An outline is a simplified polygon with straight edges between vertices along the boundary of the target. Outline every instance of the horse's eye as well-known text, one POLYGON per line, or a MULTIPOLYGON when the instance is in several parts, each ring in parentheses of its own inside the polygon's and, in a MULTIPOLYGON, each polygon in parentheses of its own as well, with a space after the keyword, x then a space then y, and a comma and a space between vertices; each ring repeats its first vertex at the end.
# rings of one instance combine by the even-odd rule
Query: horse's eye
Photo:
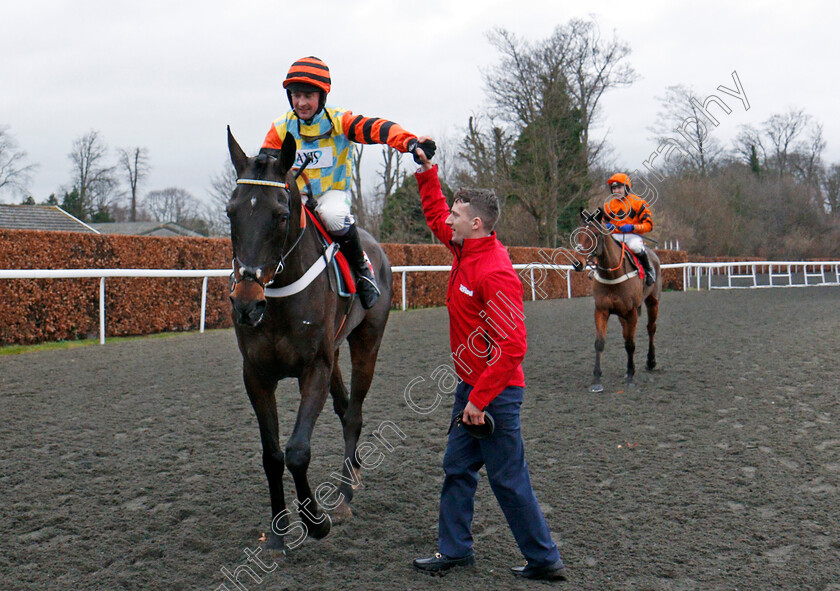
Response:
POLYGON ((284 223, 289 220, 290 216, 290 214, 286 212, 279 212, 275 213, 275 218, 276 218, 278 222, 284 223))

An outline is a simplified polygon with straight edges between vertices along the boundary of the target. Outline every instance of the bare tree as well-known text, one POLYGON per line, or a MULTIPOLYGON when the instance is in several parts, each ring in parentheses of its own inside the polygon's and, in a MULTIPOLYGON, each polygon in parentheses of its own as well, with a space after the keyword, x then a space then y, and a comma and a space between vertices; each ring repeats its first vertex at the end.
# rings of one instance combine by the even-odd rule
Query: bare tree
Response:
POLYGON ((365 145, 353 143, 351 147, 353 152, 352 155, 354 161, 353 174, 351 181, 351 208, 359 225, 363 227, 367 227, 367 219, 365 203, 363 197, 363 192, 361 172, 361 161, 365 145))
POLYGON ((633 68, 625 62, 631 51, 629 45, 619 40, 614 33, 611 39, 603 40, 595 18, 589 20, 572 19, 565 25, 557 27, 549 38, 535 44, 525 42, 503 28, 494 29, 489 35, 490 42, 503 55, 501 63, 485 75, 489 95, 499 109, 501 117, 509 121, 516 121, 521 125, 528 125, 545 106, 541 91, 562 77, 567 92, 582 124, 581 143, 591 165, 597 155, 603 142, 590 147, 590 128, 597 117, 599 100, 606 90, 632 84, 638 77, 633 68))
POLYGON ((229 222, 226 212, 226 207, 236 187, 237 173, 230 160, 226 158, 223 170, 210 178, 210 188, 208 192, 210 199, 207 218, 211 235, 221 236, 229 234, 229 222))
POLYGON ((8 131, 8 126, 0 126, 0 191, 5 190, 12 192, 22 193, 26 191, 32 172, 38 167, 34 164, 23 164, 27 156, 25 151, 19 150, 17 141, 8 131))
POLYGON ((600 30, 593 16, 589 20, 573 19, 564 27, 559 27, 554 31, 565 50, 564 70, 568 84, 568 91, 580 113, 583 130, 581 138, 585 152, 591 157, 589 163, 599 154, 602 142, 593 148, 590 144, 589 131, 598 114, 598 102, 605 91, 612 88, 628 86, 638 79, 636 72, 625 60, 630 54, 631 50, 628 44, 619 40, 614 31, 612 38, 608 40, 602 39, 600 30))
POLYGON ((457 179, 463 184, 473 184, 484 187, 498 187, 510 184, 511 168, 515 153, 514 148, 515 136, 491 120, 487 130, 482 116, 473 115, 469 118, 466 134, 462 140, 458 155, 466 165, 466 170, 457 175, 457 179))
POLYGON ((182 224, 199 216, 200 210, 200 202, 186 190, 176 187, 171 187, 149 192, 144 199, 144 207, 155 221, 164 222, 173 222, 182 224))
POLYGON ((126 174, 130 191, 130 222, 137 221, 137 189, 140 182, 148 175, 150 168, 147 148, 136 147, 132 148, 119 150, 119 158, 121 167, 126 174))
POLYGON ((751 167, 756 172, 762 167, 766 167, 767 163, 767 153, 760 130, 751 125, 741 125, 737 134, 734 140, 734 151, 737 157, 741 159, 743 163, 751 167))
POLYGON ((666 146, 667 150, 659 165, 667 171, 673 172, 683 169, 693 170, 705 176, 709 171, 724 155, 724 149, 718 140, 709 133, 709 122, 701 111, 702 105, 696 99, 696 91, 684 85, 675 85, 667 88, 664 97, 658 97, 662 107, 657 116, 657 123, 649 129, 654 133, 654 139, 661 146, 666 146), (679 153, 679 159, 673 160, 674 152, 679 153))
POLYGON ((76 139, 73 143, 72 151, 67 155, 72 162, 73 184, 77 189, 79 194, 80 213, 87 219, 93 219, 100 215, 107 214, 108 207, 113 199, 116 186, 114 175, 114 168, 106 165, 105 160, 107 156, 108 148, 101 140, 97 131, 92 130, 86 134, 76 139))
POLYGON ((826 142, 823 137, 823 128, 821 124, 816 123, 808 129, 808 136, 805 141, 798 143, 795 147, 794 153, 788 156, 791 170, 794 177, 806 186, 809 198, 813 199, 815 203, 823 203, 821 177, 825 175, 822 159, 822 154, 826 146, 826 142))
POLYGON ((763 125, 765 134, 769 139, 775 162, 775 166, 780 176, 789 171, 788 160, 789 152, 794 145, 796 139, 810 123, 811 117, 801 109, 790 108, 786 113, 772 115, 763 125))
POLYGON ((825 206, 836 219, 840 219, 840 164, 836 163, 826 168, 824 179, 824 192, 825 206))
POLYGON ((387 199, 394 191, 397 187, 401 186, 405 176, 405 172, 402 167, 402 163, 403 153, 389 146, 382 150, 382 161, 380 164, 380 177, 381 181, 379 185, 384 199, 387 199))

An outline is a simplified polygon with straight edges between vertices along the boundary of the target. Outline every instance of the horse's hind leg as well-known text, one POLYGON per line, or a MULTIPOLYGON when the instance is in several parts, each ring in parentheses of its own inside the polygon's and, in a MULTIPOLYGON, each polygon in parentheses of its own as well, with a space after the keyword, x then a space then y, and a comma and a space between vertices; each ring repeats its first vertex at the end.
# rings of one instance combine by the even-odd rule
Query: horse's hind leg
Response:
POLYGON ((625 316, 619 316, 622 325, 625 348, 627 355, 627 372, 625 378, 626 385, 632 385, 634 380, 635 370, 634 358, 635 350, 635 333, 638 320, 638 315, 635 307, 625 316))
POLYGON ((246 365, 243 369, 245 387, 258 421, 263 451, 263 465, 269 486, 272 513, 271 530, 265 547, 270 550, 285 551, 283 535, 289 532, 289 513, 286 508, 283 486, 284 456, 279 444, 279 430, 275 396, 276 381, 268 382, 258 376, 258 374, 246 365))
POLYGON ((362 410, 363 404, 371 384, 382 336, 382 328, 371 322, 365 321, 348 336, 352 367, 350 400, 344 418, 345 459, 342 474, 342 481, 339 490, 348 504, 352 500, 354 491, 361 486, 361 466, 356 453, 363 423, 362 410))
POLYGON ((656 367, 656 363, 654 337, 656 332, 659 300, 651 294, 645 301, 648 316, 647 329, 649 337, 649 347, 647 357, 647 369, 652 370, 656 367))
POLYGON ((299 379, 301 399, 293 432, 286 446, 286 463, 293 477, 297 493, 296 505, 299 515, 308 535, 316 539, 321 539, 329 533, 331 526, 330 518, 317 504, 309 484, 307 473, 311 455, 311 437, 315 422, 326 401, 331 371, 330 365, 325 361, 308 367, 299 379))
POLYGON ((344 417, 348 407, 349 401, 349 394, 343 380, 340 368, 338 364, 340 349, 336 349, 331 377, 330 378, 330 386, 329 390, 333 400, 333 407, 335 412, 341 421, 343 426, 345 421, 344 417))
POLYGON ((605 347, 606 332, 609 315, 609 311, 596 308, 595 313, 596 337, 594 348, 595 348, 595 364, 593 372, 593 379, 590 388, 590 392, 603 392, 603 387, 601 380, 602 373, 601 368, 601 357, 605 347))

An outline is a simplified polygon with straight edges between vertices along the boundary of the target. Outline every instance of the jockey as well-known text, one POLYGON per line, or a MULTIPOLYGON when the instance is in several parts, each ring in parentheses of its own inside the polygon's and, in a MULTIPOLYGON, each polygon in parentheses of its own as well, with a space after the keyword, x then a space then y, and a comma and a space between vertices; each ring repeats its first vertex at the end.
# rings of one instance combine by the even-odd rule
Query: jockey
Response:
MULTIPOLYGON (((362 248, 359 235, 350 208, 350 184, 353 178, 353 142, 364 144, 386 144, 402 152, 412 152, 419 147, 430 159, 436 150, 433 140, 418 142, 418 138, 393 122, 378 118, 355 115, 350 111, 326 106, 326 98, 332 85, 328 66, 317 57, 309 56, 300 59, 293 63, 283 83, 292 110, 274 121, 267 134, 260 152, 277 157, 286 134, 291 133, 297 144, 296 167, 300 166, 308 154, 312 159, 305 169, 312 193, 306 197, 318 201, 315 209, 330 235, 338 244, 358 276, 357 289, 362 306, 367 310, 372 307, 380 294, 362 248)), ((299 177, 298 185, 302 193, 306 193, 305 178, 299 177)))
POLYGON ((644 242, 640 235, 651 231, 653 227, 652 219, 647 202, 634 194, 630 193, 631 183, 630 179, 626 174, 616 173, 607 180, 607 185, 614 197, 605 204, 604 211, 605 227, 612 232, 612 237, 619 242, 623 242, 640 259, 646 274, 645 285, 653 285, 656 279, 655 272, 644 246, 644 242))

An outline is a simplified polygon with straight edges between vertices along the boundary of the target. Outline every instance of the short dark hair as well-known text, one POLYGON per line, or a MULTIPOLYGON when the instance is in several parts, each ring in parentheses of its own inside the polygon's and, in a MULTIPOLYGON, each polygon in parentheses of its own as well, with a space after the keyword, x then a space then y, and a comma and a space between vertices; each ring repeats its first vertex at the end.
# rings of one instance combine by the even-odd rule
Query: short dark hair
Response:
POLYGON ((476 216, 480 218, 484 226, 488 231, 492 231, 500 216, 500 206, 498 198, 492 189, 472 188, 460 188, 454 195, 454 202, 459 202, 467 204, 472 208, 476 216))
POLYGON ((287 87, 287 91, 291 93, 294 92, 300 92, 304 93, 309 92, 322 92, 322 90, 317 87, 313 85, 299 82, 290 83, 287 87))

